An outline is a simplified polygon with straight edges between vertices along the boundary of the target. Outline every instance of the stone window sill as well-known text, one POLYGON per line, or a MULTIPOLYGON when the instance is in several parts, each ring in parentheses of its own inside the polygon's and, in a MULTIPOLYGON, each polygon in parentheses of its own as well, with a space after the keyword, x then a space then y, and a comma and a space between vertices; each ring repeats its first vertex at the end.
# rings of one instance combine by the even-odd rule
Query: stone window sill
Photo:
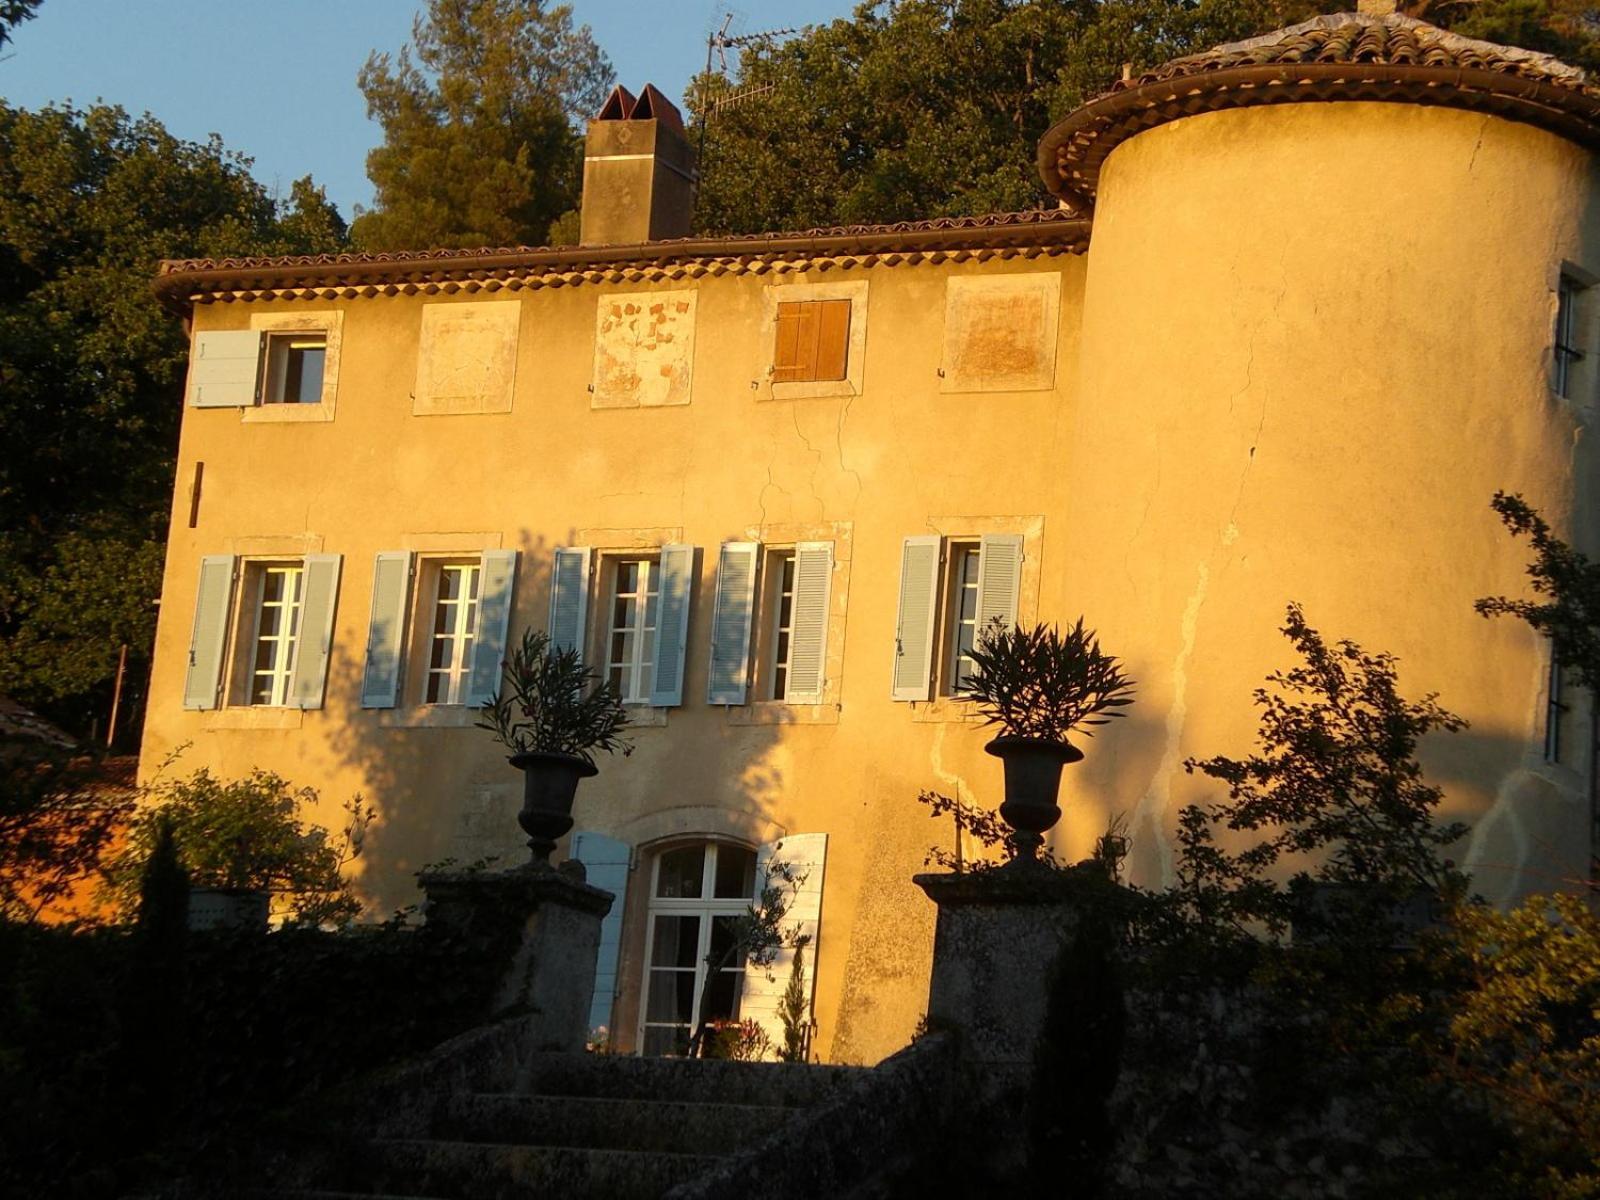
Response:
POLYGON ((830 725, 839 723, 840 704, 805 705, 788 703, 781 701, 757 701, 740 706, 727 706, 727 723, 734 726, 801 725, 830 725))
POLYGON ((302 726, 304 713, 302 709, 261 706, 238 706, 203 712, 201 716, 200 727, 204 730, 245 730, 258 729, 269 730, 296 729, 302 726))
POLYGON ((246 423, 326 423, 334 420, 334 405, 327 403, 314 404, 264 404, 243 409, 242 420, 246 423))

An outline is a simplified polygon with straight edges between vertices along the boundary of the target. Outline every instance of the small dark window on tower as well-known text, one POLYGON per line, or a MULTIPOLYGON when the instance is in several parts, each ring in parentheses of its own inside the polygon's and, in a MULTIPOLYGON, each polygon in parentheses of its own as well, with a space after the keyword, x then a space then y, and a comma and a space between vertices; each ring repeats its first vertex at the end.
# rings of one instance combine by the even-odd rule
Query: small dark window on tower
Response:
POLYGON ((1552 764, 1561 764, 1564 752, 1564 726, 1571 706, 1566 702, 1563 668, 1552 647, 1547 692, 1547 703, 1544 745, 1544 760, 1552 764))
POLYGON ((1581 294, 1587 289, 1571 276, 1563 273, 1559 280, 1554 352, 1554 385, 1556 393, 1564 398, 1572 398, 1575 364, 1583 359, 1578 313, 1581 294))

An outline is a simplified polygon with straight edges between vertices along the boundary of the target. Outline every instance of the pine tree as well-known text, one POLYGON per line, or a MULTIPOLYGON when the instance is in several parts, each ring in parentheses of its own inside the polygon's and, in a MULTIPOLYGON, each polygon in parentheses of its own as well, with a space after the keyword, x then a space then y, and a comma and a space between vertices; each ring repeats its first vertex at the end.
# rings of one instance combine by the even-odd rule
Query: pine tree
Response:
POLYGON ((373 53, 357 79, 367 102, 369 116, 382 124, 385 143, 368 153, 367 170, 377 192, 377 207, 358 216, 351 233, 364 249, 417 249, 541 243, 554 220, 576 204, 582 175, 578 122, 596 112, 612 80, 611 66, 585 26, 573 28, 570 5, 547 6, 543 0, 433 0, 413 24, 412 44, 397 55, 373 53))

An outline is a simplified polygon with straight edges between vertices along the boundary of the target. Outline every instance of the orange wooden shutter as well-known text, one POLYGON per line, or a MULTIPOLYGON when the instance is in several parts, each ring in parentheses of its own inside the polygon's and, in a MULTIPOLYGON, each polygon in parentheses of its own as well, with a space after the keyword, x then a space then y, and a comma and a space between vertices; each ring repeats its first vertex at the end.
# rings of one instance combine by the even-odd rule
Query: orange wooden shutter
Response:
POLYGON ((818 301, 819 316, 818 325, 819 330, 817 351, 812 379, 820 381, 844 380, 847 376, 847 367, 851 304, 848 299, 818 301))
POLYGON ((778 310, 772 377, 773 383, 801 381, 808 378, 809 361, 801 336, 805 304, 798 302, 780 302, 778 310))

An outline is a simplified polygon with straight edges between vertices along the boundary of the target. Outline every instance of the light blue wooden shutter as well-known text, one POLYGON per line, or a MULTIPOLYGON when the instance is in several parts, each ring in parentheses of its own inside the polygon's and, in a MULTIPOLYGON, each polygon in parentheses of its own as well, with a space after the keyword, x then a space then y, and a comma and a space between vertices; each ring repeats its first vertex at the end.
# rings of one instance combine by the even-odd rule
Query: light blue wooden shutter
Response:
POLYGON ((980 640, 997 621, 1008 631, 1016 625, 1020 592, 1020 580, 1023 557, 1023 536, 1015 534, 987 535, 981 538, 978 570, 978 589, 976 609, 976 635, 980 640))
POLYGON ((369 632, 361 697, 362 708, 394 708, 398 702, 406 612, 411 572, 411 554, 407 552, 384 552, 377 555, 375 560, 369 632))
POLYGON ((184 709, 208 710, 218 708, 220 680, 232 603, 236 559, 231 556, 204 556, 201 561, 195 612, 184 692, 184 709))
POLYGON ((611 908, 602 921, 588 1028, 590 1032, 605 1026, 613 1041, 616 1032, 612 1025, 612 1009, 617 990, 617 980, 626 892, 630 876, 631 850, 626 843, 600 833, 581 830, 572 836, 571 855, 585 866, 587 884, 612 893, 614 898, 611 908))
POLYGON ((791 653, 785 698, 792 703, 821 703, 825 689, 826 656, 833 563, 833 542, 803 542, 796 545, 791 653))
POLYGON ((256 402, 262 335, 254 331, 213 331, 196 333, 190 368, 189 387, 190 405, 196 407, 249 407, 256 402))
POLYGON ((939 570, 942 540, 938 535, 906 537, 903 542, 899 604, 892 683, 892 699, 902 701, 924 701, 929 699, 932 679, 934 634, 937 619, 939 570))
POLYGON ((321 709, 323 703, 340 575, 341 555, 310 555, 305 558, 299 628, 291 677, 289 702, 291 707, 303 709, 321 709))
POLYGON ((584 649, 591 554, 588 547, 556 549, 553 559, 549 632, 552 649, 576 648, 582 656, 584 649))
POLYGON ((747 699, 749 676, 749 651, 760 544, 755 542, 726 542, 720 548, 712 624, 708 696, 708 703, 743 705, 747 699))
POLYGON ((746 966, 738 1016, 757 1021, 776 1046, 784 1045, 784 1029, 778 1014, 778 1004, 789 984, 795 956, 794 941, 796 936, 808 937, 803 960, 805 1006, 809 1017, 817 971, 827 834, 794 834, 759 847, 757 854, 756 902, 778 863, 788 865, 798 885, 793 891, 779 879, 773 879, 789 905, 780 924, 785 943, 768 967, 746 966))
POLYGON ((661 548, 659 564, 660 577, 656 627, 655 661, 650 703, 654 707, 669 707, 682 705, 684 671, 695 566, 695 547, 687 545, 666 545, 661 548))
POLYGON ((471 665, 465 704, 472 708, 487 703, 499 689, 505 655, 518 552, 514 550, 484 551, 481 557, 478 610, 471 654, 471 665))

